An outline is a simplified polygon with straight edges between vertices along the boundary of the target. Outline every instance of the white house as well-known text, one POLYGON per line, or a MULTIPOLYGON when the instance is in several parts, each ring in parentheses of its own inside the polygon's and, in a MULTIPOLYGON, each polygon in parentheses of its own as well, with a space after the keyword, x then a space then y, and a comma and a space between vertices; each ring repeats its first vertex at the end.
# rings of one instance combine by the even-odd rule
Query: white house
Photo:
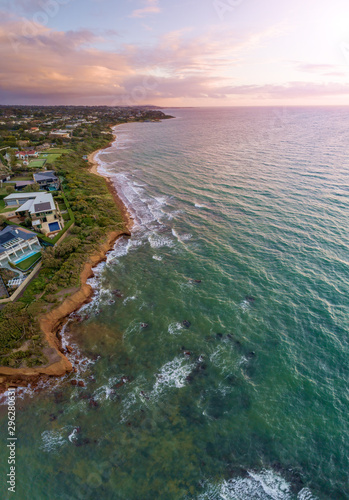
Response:
POLYGON ((41 251, 41 246, 37 237, 36 234, 26 229, 16 226, 8 226, 0 232, 0 267, 7 267, 10 261, 15 264, 41 251))
POLYGON ((59 232, 64 226, 64 222, 59 210, 55 203, 51 194, 46 192, 30 192, 26 193, 20 192, 16 192, 4 198, 6 208, 7 207, 13 207, 16 215, 16 220, 23 221, 29 217, 31 220, 33 228, 39 230, 45 234, 50 235, 59 232))

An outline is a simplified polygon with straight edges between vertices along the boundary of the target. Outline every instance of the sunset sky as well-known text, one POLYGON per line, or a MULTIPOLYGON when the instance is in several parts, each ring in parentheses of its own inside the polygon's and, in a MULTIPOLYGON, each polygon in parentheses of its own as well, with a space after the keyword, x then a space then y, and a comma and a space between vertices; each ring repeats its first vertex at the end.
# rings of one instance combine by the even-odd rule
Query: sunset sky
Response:
POLYGON ((152 104, 168 107, 177 106, 286 105, 349 104, 349 0, 176 0, 0 0, 0 104, 44 104, 127 105, 152 104))

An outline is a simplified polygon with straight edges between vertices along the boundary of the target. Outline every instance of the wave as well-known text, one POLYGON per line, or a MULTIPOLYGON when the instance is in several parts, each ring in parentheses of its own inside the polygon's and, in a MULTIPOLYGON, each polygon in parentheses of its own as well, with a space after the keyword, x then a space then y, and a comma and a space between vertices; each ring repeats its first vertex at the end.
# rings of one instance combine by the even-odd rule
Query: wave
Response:
POLYGON ((249 471, 246 478, 236 478, 223 481, 217 484, 206 482, 203 484, 205 491, 197 497, 197 500, 235 500, 239 499, 268 500, 317 500, 308 488, 304 488, 296 495, 292 494, 291 486, 282 476, 271 470, 265 469, 259 472, 255 472, 249 471))

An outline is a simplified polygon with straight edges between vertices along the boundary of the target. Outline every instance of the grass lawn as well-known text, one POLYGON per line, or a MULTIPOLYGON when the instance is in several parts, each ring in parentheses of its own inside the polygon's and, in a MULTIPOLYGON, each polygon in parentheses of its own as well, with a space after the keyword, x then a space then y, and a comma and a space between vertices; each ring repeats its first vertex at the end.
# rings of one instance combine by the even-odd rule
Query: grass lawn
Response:
POLYGON ((42 154, 60 154, 72 152, 74 150, 72 150, 68 148, 52 148, 48 150, 42 152, 42 154))
POLYGON ((59 158, 61 157, 61 153, 47 153, 45 157, 45 155, 40 155, 40 158, 43 158, 46 162, 47 166, 49 164, 51 164, 59 158))
POLYGON ((29 168, 41 168, 45 165, 46 161, 46 159, 36 159, 38 160, 34 160, 30 161, 29 166, 29 168))
POLYGON ((29 268, 37 261, 41 258, 41 253, 39 252, 32 256, 14 265, 22 271, 26 271, 29 268))
POLYGON ((7 207, 5 209, 5 201, 2 199, 0 199, 0 213, 4 213, 14 211, 16 207, 9 207, 11 208, 7 207))

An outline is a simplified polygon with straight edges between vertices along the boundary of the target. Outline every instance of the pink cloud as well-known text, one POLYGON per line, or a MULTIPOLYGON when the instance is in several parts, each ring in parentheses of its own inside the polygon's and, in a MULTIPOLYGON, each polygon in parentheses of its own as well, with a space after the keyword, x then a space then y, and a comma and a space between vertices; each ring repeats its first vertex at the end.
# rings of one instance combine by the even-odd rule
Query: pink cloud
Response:
POLYGON ((134 10, 131 15, 131 17, 133 17, 140 18, 150 14, 159 13, 161 10, 158 4, 160 0, 145 0, 146 4, 146 6, 142 8, 134 10))
MULTIPOLYGON (((329 96, 349 96, 349 87, 339 83, 317 84, 310 82, 286 82, 282 84, 271 84, 251 85, 238 83, 236 73, 247 51, 258 48, 263 41, 273 37, 273 30, 239 36, 229 31, 217 33, 214 29, 201 36, 194 36, 190 29, 168 33, 151 47, 144 48, 134 45, 124 45, 115 53, 95 48, 94 44, 102 39, 90 30, 70 31, 66 32, 56 31, 22 19, 16 20, 5 14, 0 20, 0 97, 2 103, 29 102, 95 104, 138 104, 151 103, 165 105, 169 103, 194 102, 222 105, 248 98, 249 102, 277 101, 308 98, 322 99, 329 96)), ((332 72, 332 65, 316 65, 318 71, 332 72)))

